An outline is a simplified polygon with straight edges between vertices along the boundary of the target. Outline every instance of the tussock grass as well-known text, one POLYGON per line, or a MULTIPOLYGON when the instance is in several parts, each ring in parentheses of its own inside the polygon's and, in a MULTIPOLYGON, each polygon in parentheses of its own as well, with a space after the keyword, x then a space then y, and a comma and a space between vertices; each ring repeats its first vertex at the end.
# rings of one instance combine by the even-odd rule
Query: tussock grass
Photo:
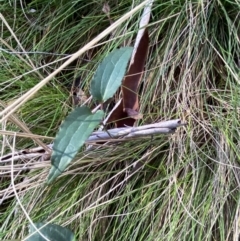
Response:
MULTIPOLYGON (((240 3, 236 0, 226 1, 221 0, 213 1, 159 1, 154 2, 151 22, 149 26, 150 40, 150 49, 140 89, 140 105, 144 118, 137 124, 145 124, 168 119, 180 118, 188 122, 188 126, 181 128, 172 136, 155 137, 151 139, 114 143, 110 145, 96 146, 93 150, 81 152, 68 170, 51 186, 44 185, 50 166, 50 161, 37 158, 15 161, 13 168, 10 162, 2 162, 0 168, 1 172, 0 197, 3 202, 0 208, 0 239, 22 239, 27 236, 28 214, 32 221, 47 221, 67 226, 75 232, 79 240, 238 240, 239 232, 239 176, 240 172, 239 149, 239 22, 240 3), (11 166, 13 171, 14 187, 11 183, 11 166)), ((1 22, 2 31, 0 45, 5 51, 0 51, 1 59, 0 79, 1 100, 8 105, 21 96, 60 66, 68 57, 90 41, 110 25, 109 20, 102 10, 104 1, 63 1, 59 2, 34 0, 31 4, 22 6, 10 1, 1 5, 1 12, 15 35, 11 34, 5 24, 1 22), (28 13, 29 8, 36 8, 36 13, 28 13), (27 55, 18 52, 28 51, 27 55)), ((21 121, 26 124, 32 133, 51 137, 55 135, 61 122, 73 107, 70 96, 70 89, 75 77, 81 76, 80 88, 89 96, 89 83, 100 60, 112 49, 120 46, 132 44, 136 35, 140 16, 138 12, 109 35, 105 37, 97 47, 90 49, 59 73, 32 98, 15 113, 21 121)), ((2 155, 20 149, 33 147, 33 141, 28 138, 9 136, 3 136, 1 140, 2 144, 2 155)), ((114 22, 141 2, 110 1, 111 10, 110 15, 114 22)), ((3 122, 2 130, 21 131, 19 127, 9 122, 3 122)), ((48 140, 42 142, 49 144, 48 140)))

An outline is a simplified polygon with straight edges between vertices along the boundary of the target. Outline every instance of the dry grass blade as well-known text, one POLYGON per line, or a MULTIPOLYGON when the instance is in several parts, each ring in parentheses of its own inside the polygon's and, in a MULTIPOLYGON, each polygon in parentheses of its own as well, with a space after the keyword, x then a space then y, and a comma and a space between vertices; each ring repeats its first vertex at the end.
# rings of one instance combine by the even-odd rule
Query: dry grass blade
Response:
MULTIPOLYGON (((30 135, 27 137, 31 137, 35 143, 42 147, 44 150, 48 152, 49 150, 49 148, 40 140, 34 137, 34 134, 31 133, 27 126, 23 123, 13 114, 9 117, 10 122, 11 121, 23 131, 27 133, 28 134, 30 135)), ((5 108, 7 107, 5 103, 4 102, 0 100, 0 105, 5 108)), ((6 132, 4 133, 2 132, 4 131, 0 131, 1 135, 2 134, 10 134, 6 132)), ((23 134, 22 134, 22 136, 27 136, 23 134)), ((16 135, 20 136, 19 135, 15 133, 15 135, 16 135)), ((13 136, 13 133, 12 134, 13 136)), ((21 137, 21 134, 20 135, 21 137)))

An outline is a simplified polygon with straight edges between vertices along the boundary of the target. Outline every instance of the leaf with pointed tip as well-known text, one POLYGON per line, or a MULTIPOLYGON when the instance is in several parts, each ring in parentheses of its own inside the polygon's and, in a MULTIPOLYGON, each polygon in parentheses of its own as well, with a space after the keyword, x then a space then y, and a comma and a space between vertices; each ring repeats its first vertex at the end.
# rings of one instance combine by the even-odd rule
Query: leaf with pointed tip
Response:
POLYGON ((48 183, 50 183, 54 180, 65 170, 68 165, 73 159, 79 150, 81 146, 82 146, 98 124, 99 124, 103 117, 104 113, 103 111, 97 111, 96 113, 92 113, 88 107, 84 106, 82 107, 78 107, 73 110, 67 117, 62 124, 53 144, 53 150, 52 154, 51 159, 52 166, 48 178, 48 183))
POLYGON ((121 84, 124 76, 127 69, 127 66, 131 56, 133 49, 132 47, 126 47, 118 49, 117 49, 110 53, 102 62, 98 67, 91 83, 91 93, 94 98, 101 102, 104 102, 113 96, 121 84))
POLYGON ((28 241, 46 241, 45 237, 46 238, 51 241, 75 241, 75 238, 73 232, 67 228, 54 224, 46 224, 42 223, 38 222, 40 223, 34 223, 34 224, 39 231, 39 233, 31 224, 29 228, 29 233, 32 234, 29 238, 25 239, 28 241), (39 234, 40 231, 42 235, 39 234))

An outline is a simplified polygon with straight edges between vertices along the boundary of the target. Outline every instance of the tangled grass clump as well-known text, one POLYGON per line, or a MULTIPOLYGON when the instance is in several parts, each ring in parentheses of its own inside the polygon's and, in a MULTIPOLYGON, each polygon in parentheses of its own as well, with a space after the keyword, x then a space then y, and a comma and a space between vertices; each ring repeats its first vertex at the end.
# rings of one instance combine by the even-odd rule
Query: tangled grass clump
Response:
MULTIPOLYGON (((153 5, 150 23, 148 27, 150 43, 148 56, 139 91, 140 110, 144 117, 137 125, 153 123, 162 120, 180 118, 189 124, 168 137, 154 137, 150 140, 138 140, 98 146, 91 151, 85 150, 62 176, 51 186, 44 185, 50 166, 49 158, 41 162, 36 156, 29 160, 1 161, 0 168, 0 201, 0 236, 1 240, 22 239, 27 236, 28 218, 35 222, 46 221, 67 226, 76 234, 77 240, 210 240, 227 241, 238 240, 239 236, 240 200, 239 117, 240 109, 239 100, 240 88, 239 84, 240 50, 239 44, 240 28, 239 18, 240 4, 237 0, 196 1, 170 0, 156 0, 153 5)), ((8 1, 1 5, 1 24, 3 29, 0 40, 1 46, 0 59, 2 68, 0 69, 1 111, 20 97, 59 67, 69 56, 85 45, 110 25, 108 17, 102 10, 105 1, 44 1, 37 0, 16 5, 14 1, 8 1), (28 12, 33 8, 35 13, 28 12), (25 50, 29 54, 22 54, 25 50)), ((71 86, 75 77, 80 76, 79 86, 85 95, 89 95, 90 81, 100 60, 111 50, 125 44, 130 45, 134 42, 141 13, 137 12, 98 44, 60 72, 14 113, 29 129, 31 133, 46 136, 42 141, 47 146, 55 134, 61 122, 72 108, 71 97, 71 86)), ((11 121, 1 123, 1 131, 14 131, 16 135, 3 135, 1 139, 3 155, 34 146, 33 138, 18 136, 22 129, 11 121)), ((142 1, 109 1, 111 19, 115 21, 142 1)))

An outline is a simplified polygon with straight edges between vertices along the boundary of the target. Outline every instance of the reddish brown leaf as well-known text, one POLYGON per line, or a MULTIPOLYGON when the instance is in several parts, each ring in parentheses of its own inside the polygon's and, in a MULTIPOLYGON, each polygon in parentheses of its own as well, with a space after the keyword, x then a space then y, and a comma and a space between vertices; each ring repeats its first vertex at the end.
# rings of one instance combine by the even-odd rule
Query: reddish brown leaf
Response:
POLYGON ((142 37, 140 41, 136 52, 134 58, 133 62, 130 66, 129 70, 126 77, 125 78, 122 85, 123 101, 123 105, 124 109, 131 109, 135 111, 139 110, 138 98, 138 94, 137 92, 139 83, 141 79, 142 74, 144 70, 144 66, 147 54, 149 42, 149 39, 147 30, 145 30, 142 37))
MULTIPOLYGON (((123 98, 120 105, 113 111, 107 122, 115 122, 117 127, 133 126, 136 119, 136 114, 139 110, 138 94, 137 92, 139 83, 141 79, 148 50, 149 40, 148 33, 145 29, 133 59, 133 63, 131 64, 126 77, 125 78, 122 85, 122 92, 123 98), (131 114, 130 112, 131 109, 131 114)), ((138 113, 137 120, 140 116, 138 113)))
POLYGON ((151 8, 153 0, 145 7, 143 12, 142 17, 140 21, 140 29, 137 36, 131 61, 130 62, 130 66, 121 87, 123 97, 120 104, 111 112, 106 122, 108 123, 115 122, 117 127, 133 126, 136 119, 142 118, 142 115, 138 112, 139 108, 138 93, 137 94, 139 84, 144 70, 144 66, 148 51, 149 43, 149 39, 148 32, 146 27, 148 23, 150 18, 151 8))

